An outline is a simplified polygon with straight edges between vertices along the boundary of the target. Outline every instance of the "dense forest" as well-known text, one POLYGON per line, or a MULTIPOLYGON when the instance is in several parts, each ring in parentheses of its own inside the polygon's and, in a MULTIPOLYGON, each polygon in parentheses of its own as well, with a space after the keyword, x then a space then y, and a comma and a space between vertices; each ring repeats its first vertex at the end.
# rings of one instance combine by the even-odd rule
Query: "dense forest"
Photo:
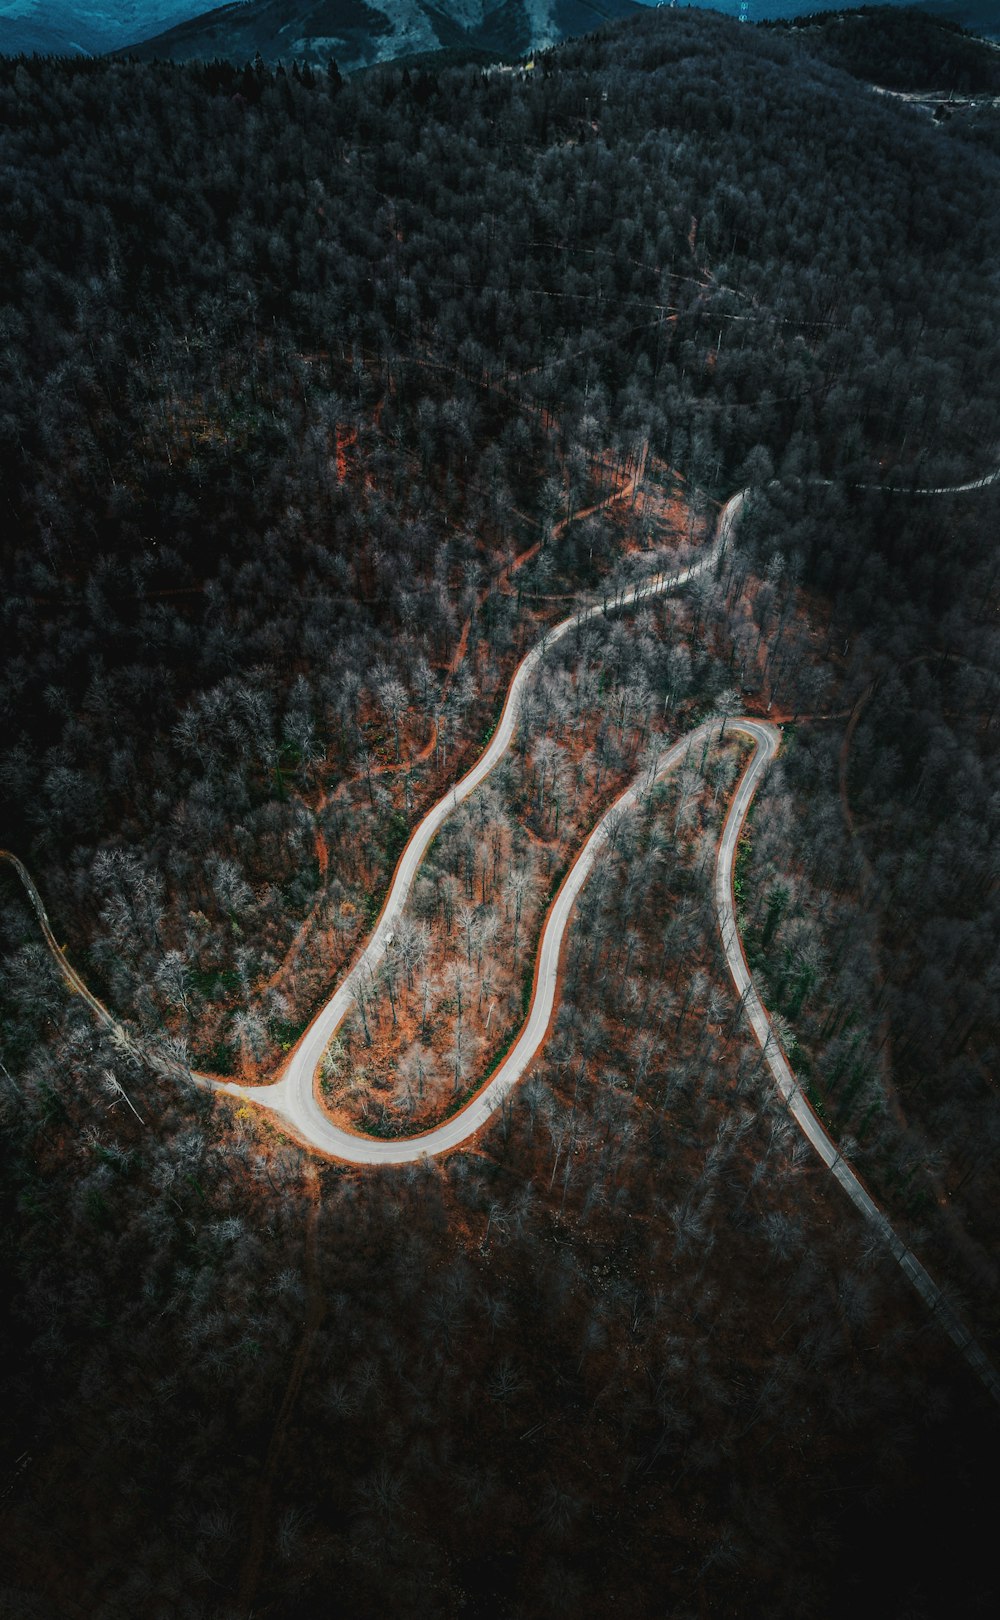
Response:
MULTIPOLYGON (((927 17, 914 9, 865 6, 851 12, 820 12, 798 20, 792 26, 796 33, 807 32, 810 50, 861 80, 905 92, 933 90, 964 94, 996 94, 1000 85, 1000 66, 994 53, 982 49, 982 40, 970 35, 959 23, 942 16, 927 17)), ((788 24, 778 23, 769 25, 784 31, 788 24)))
MULTIPOLYGON (((455 818, 430 855, 399 943, 399 976, 374 982, 324 1064, 323 1091, 355 1129, 398 1135, 456 1105, 518 1027, 541 914, 588 825, 657 750, 707 714, 746 708, 782 721, 786 740, 744 840, 736 885, 747 952, 815 1108, 996 1361, 998 903, 998 483, 953 496, 917 492, 975 480, 1000 463, 997 284, 1000 160, 981 133, 873 91, 819 29, 750 30, 710 13, 660 10, 559 48, 526 70, 389 66, 348 80, 330 67, 0 60, 1 841, 30 866, 67 953, 125 1026, 114 1040, 61 981, 13 871, 0 866, 0 1081, 5 1355, 2 1613, 20 1617, 474 1616, 831 1614, 848 1602, 912 1617, 996 1612, 983 1467, 997 1436, 989 1402, 799 1138, 766 1083, 727 980, 711 902, 712 852, 742 755, 730 735, 643 802, 585 892, 566 948, 560 1005, 544 1055, 502 1116, 463 1151, 409 1170, 361 1172, 307 1155, 250 1106, 231 1106, 177 1080, 177 1064, 257 1081, 273 1073, 366 935, 411 826, 478 754, 520 653, 575 603, 704 546, 724 496, 749 490, 737 537, 716 576, 562 644, 533 689, 510 762, 455 818)), ((926 59, 925 21, 901 37, 866 17, 872 63, 926 59)), ((950 31, 940 57, 986 86, 993 59, 950 31)))

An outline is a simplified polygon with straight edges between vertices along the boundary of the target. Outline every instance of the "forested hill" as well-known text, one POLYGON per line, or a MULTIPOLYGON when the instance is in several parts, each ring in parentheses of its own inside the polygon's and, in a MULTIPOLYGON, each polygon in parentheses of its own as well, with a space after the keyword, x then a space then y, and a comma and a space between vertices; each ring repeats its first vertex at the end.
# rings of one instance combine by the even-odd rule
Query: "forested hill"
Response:
MULTIPOLYGON (((226 63, 0 60, 0 841, 29 864, 72 961, 123 1022, 112 1038, 58 977, 9 866, 0 871, 0 1278, 6 1370, 1 1611, 40 1620, 392 1614, 417 1620, 709 1615, 814 1620, 849 1612, 993 1618, 992 1431, 951 1345, 918 1311, 770 1099, 721 965, 710 872, 736 755, 690 762, 669 802, 648 793, 578 908, 548 1056, 470 1151, 393 1176, 309 1163, 258 1116, 177 1082, 177 1065, 270 1077, 369 930, 408 830, 479 754, 520 654, 558 615, 703 547, 722 497, 750 491, 726 564, 687 591, 563 640, 532 682, 515 746, 477 804, 443 830, 415 892, 410 942, 468 924, 418 1028, 403 972, 368 1009, 378 1041, 409 1018, 412 1046, 374 1100, 403 1109, 433 1066, 449 1100, 479 1076, 456 1032, 477 1013, 469 966, 503 941, 504 994, 479 980, 481 1021, 516 1029, 532 979, 526 936, 579 846, 566 839, 696 719, 746 702, 788 717, 780 761, 741 853, 741 917, 804 1083, 861 1172, 997 1353, 996 987, 1000 982, 997 485, 939 500, 900 492, 972 479, 1000 460, 1000 159, 813 53, 811 30, 784 34, 681 8, 643 13, 544 55, 533 71, 385 66, 360 75, 226 63), (906 1108, 878 1090, 888 1052, 906 1108)), ((372 1060, 355 1020, 358 1085, 372 1060)))
MULTIPOLYGON (((798 20, 793 33, 806 38, 808 50, 861 80, 896 90, 952 92, 1000 96, 1000 53, 990 49, 955 22, 914 9, 866 6, 858 12, 822 13, 798 20)), ((786 24, 777 24, 779 31, 786 31, 786 24)))
MULTIPOLYGON (((231 49, 251 58, 257 52, 290 62, 292 53, 309 60, 326 45, 341 55, 342 67, 420 50, 481 48, 494 55, 548 45, 627 13, 650 0, 452 0, 433 6, 426 0, 394 0, 381 6, 356 0, 274 0, 249 6, 250 27, 235 14, 248 11, 246 0, 207 8, 196 0, 0 0, 0 53, 88 55, 130 49, 157 35, 159 54, 183 60, 202 55, 229 55, 231 49)), ((916 0, 919 8, 961 24, 975 33, 997 36, 1000 19, 994 0, 916 0)), ((803 12, 838 10, 837 0, 750 0, 750 21, 791 20, 803 12)), ((714 0, 711 9, 736 17, 741 0, 714 0)), ((707 8, 710 0, 690 0, 707 8)), ((889 0, 903 6, 909 0, 889 0)))
MULTIPOLYGON (((394 0, 388 5, 374 0, 241 0, 210 9, 161 32, 149 30, 117 45, 142 59, 205 60, 221 57, 240 64, 260 53, 266 62, 325 64, 333 55, 344 73, 402 57, 425 54, 480 55, 487 60, 523 57, 642 10, 649 0, 476 0, 394 0)), ((751 8, 751 20, 766 23, 778 18, 786 26, 811 7, 800 0, 772 1, 751 8)), ((974 0, 967 0, 966 8, 950 16, 955 34, 963 22, 975 30, 980 21, 974 0)), ((833 23, 832 36, 845 18, 856 19, 860 14, 819 9, 815 21, 833 23)), ((861 7, 862 20, 898 9, 903 0, 886 5, 861 7)), ((877 50, 898 53, 897 42, 907 30, 889 31, 877 50)), ((736 18, 739 0, 722 0, 717 9, 736 18)), ((852 43, 864 35, 864 28, 849 30, 852 43)), ((946 50, 951 57, 958 49, 953 39, 946 50)), ((932 20, 928 37, 935 35, 932 20)))
POLYGON ((337 418, 383 378, 382 434, 437 465, 461 421, 462 455, 530 502, 527 461, 506 418, 519 398, 558 413, 563 440, 650 441, 694 481, 722 491, 743 475, 750 453, 788 476, 864 480, 889 462, 899 475, 944 483, 989 455, 997 438, 996 162, 810 57, 805 43, 702 14, 659 12, 566 47, 534 75, 382 71, 360 83, 262 69, 107 63, 3 65, 3 265, 7 354, 0 416, 9 744, 3 786, 11 825, 23 843, 98 839, 127 812, 144 825, 156 802, 138 788, 151 768, 177 788, 176 762, 149 744, 202 686, 300 643, 307 619, 341 612, 325 593, 346 568, 389 638, 400 607, 389 584, 414 515, 400 490, 384 520, 379 581, 367 572, 372 526, 330 486, 322 444, 337 418), (51 695, 87 685, 95 658, 129 744, 111 781, 105 749, 51 695), (273 587, 288 576, 304 584, 318 566, 330 579, 297 599, 273 587), (160 657, 168 674, 148 687, 136 671, 160 657), (258 577, 250 608, 236 577, 258 577), (418 400, 441 395, 425 420, 418 400))
POLYGON ((143 59, 204 60, 221 56, 240 63, 260 53, 266 61, 297 61, 324 66, 332 55, 344 72, 401 57, 446 51, 462 54, 481 53, 486 59, 523 56, 643 9, 635 0, 442 0, 437 6, 425 0, 303 0, 246 0, 216 8, 137 46, 132 53, 143 59))
POLYGON ((22 53, 85 55, 106 51, 162 32, 200 9, 196 0, 0 0, 0 52, 14 55, 22 53))

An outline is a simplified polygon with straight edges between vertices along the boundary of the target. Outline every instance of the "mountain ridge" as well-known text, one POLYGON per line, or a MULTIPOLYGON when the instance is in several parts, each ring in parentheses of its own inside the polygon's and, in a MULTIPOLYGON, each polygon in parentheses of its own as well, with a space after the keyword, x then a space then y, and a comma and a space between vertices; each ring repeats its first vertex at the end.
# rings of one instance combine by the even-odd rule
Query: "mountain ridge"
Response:
MULTIPOLYGON (((129 45, 128 52, 142 60, 161 55, 178 61, 219 57, 245 62, 258 54, 269 62, 296 60, 318 68, 334 57, 345 73, 400 58, 454 51, 518 58, 650 9, 654 0, 265 0, 230 0, 224 4, 129 45)), ((840 9, 814 0, 751 0, 751 22, 797 26, 840 9)), ((975 28, 982 23, 983 0, 918 0, 916 7, 890 0, 887 9, 903 13, 911 9, 931 21, 939 7, 944 20, 975 28)), ((694 0, 694 7, 736 16, 740 0, 694 0)), ((848 3, 844 14, 867 13, 881 8, 848 3)))
POLYGON ((8 55, 25 53, 79 55, 95 55, 110 52, 127 42, 137 42, 160 33, 193 14, 198 0, 0 0, 0 53, 8 55))
MULTIPOLYGON (((374 61, 450 50, 514 56, 540 49, 653 5, 656 0, 372 0, 226 0, 207 9, 197 0, 0 0, 0 56, 133 54, 148 58, 153 40, 159 55, 182 60, 209 55, 252 58, 259 49, 266 60, 287 60, 299 45, 299 59, 322 63, 330 53, 320 43, 342 41, 339 62, 347 70, 374 61)), ((910 9, 958 24, 983 36, 997 38, 1000 20, 992 0, 887 0, 894 9, 910 9)), ((868 9, 856 0, 749 0, 748 22, 798 24, 831 11, 868 9)), ((685 0, 694 7, 737 17, 741 0, 685 0)))
POLYGON ((642 12, 639 0, 439 0, 438 5, 425 0, 353 0, 245 0, 220 6, 142 42, 128 52, 144 60, 157 55, 183 60, 220 56, 247 61, 259 52, 266 61, 293 60, 321 67, 333 56, 346 72, 392 59, 444 50, 484 51, 498 55, 518 55, 557 44, 567 38, 642 12))

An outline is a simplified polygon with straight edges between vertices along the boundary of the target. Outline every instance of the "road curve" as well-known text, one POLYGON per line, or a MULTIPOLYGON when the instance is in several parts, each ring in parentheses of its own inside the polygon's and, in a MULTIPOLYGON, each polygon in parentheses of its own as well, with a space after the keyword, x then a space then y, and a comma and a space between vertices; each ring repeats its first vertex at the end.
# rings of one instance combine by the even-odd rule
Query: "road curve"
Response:
MULTIPOLYGON (((551 1012, 551 1002, 540 1024, 542 999, 536 993, 524 1031, 489 1085, 462 1110, 436 1129, 408 1139, 385 1140, 359 1136, 333 1124, 316 1097, 316 1071, 332 1038, 353 1004, 356 985, 379 968, 399 921, 417 871, 433 839, 454 808, 478 788, 510 748, 527 683, 549 649, 572 632, 609 613, 673 591, 713 568, 726 546, 745 499, 740 491, 722 508, 713 543, 697 561, 673 574, 661 573, 615 593, 569 617, 547 631, 516 668, 494 735, 478 761, 428 812, 412 834, 398 862, 383 909, 368 942, 345 977, 298 1042, 278 1080, 268 1085, 251 1087, 194 1074, 199 1083, 275 1112, 289 1131, 308 1146, 354 1164, 399 1164, 447 1151, 474 1134, 498 1107, 543 1041, 551 1012)), ((605 816, 578 857, 573 872, 584 862, 584 881, 602 840, 605 816)), ((551 915, 542 942, 549 936, 553 985, 561 936, 550 935, 551 915)), ((631 788, 618 803, 619 808, 630 798, 631 788)), ((691 741, 679 746, 682 754, 691 741)))
MULTIPOLYGON (((746 496, 740 491, 722 509, 714 543, 696 563, 671 575, 660 574, 577 613, 548 631, 516 669, 498 725, 484 753, 466 775, 429 812, 415 830, 401 856, 383 909, 369 942, 339 987, 305 1032, 276 1083, 262 1087, 246 1087, 188 1071, 172 1059, 148 1053, 157 1068, 264 1107, 308 1147, 355 1164, 400 1164, 443 1153, 471 1138, 501 1106, 544 1041, 554 1006, 560 949, 572 906, 607 842, 610 825, 715 729, 717 721, 702 724, 668 750, 619 797, 596 825, 570 869, 547 916, 539 947, 531 1007, 519 1037, 492 1079, 462 1110, 435 1129, 405 1140, 386 1141, 361 1137, 335 1126, 321 1108, 315 1090, 316 1071, 326 1047, 353 1001, 352 985, 381 962, 422 858, 447 815, 488 776, 512 742, 525 685, 549 646, 596 617, 678 588, 713 567, 727 544, 746 496)), ((1000 1377, 924 1267, 904 1244, 828 1134, 801 1091, 750 976, 736 922, 732 875, 740 835, 753 797, 780 744, 780 730, 768 723, 741 716, 725 723, 753 740, 756 750, 741 779, 723 828, 715 874, 715 901, 728 968, 763 1057, 795 1122, 922 1297, 993 1398, 1000 1404, 1000 1377)), ((133 1046, 127 1032, 86 986, 58 945, 36 887, 22 862, 8 851, 0 850, 22 879, 49 947, 71 989, 80 994, 121 1045, 133 1046)), ((1000 478, 1000 469, 980 479, 951 489, 906 491, 919 494, 958 493, 983 488, 1000 478)))
MULTIPOLYGON (((549 910, 538 947, 532 1000, 520 1033, 490 1081, 462 1109, 432 1129, 410 1137, 390 1140, 362 1137, 337 1126, 324 1111, 316 1095, 314 1073, 325 1046, 326 1014, 337 1015, 340 992, 316 1020, 319 1032, 313 1037, 312 1028, 279 1081, 265 1088, 242 1087, 234 1083, 214 1082, 217 1088, 267 1107, 279 1116, 290 1132, 313 1148, 356 1164, 403 1164, 438 1155, 458 1147, 481 1129, 501 1107, 544 1043, 555 1006, 561 948, 573 905, 605 847, 616 820, 718 729, 718 720, 701 724, 669 748, 618 797, 594 827, 571 866, 549 910)), ((752 721, 728 720, 728 728, 747 732, 757 740, 775 730, 752 721)))

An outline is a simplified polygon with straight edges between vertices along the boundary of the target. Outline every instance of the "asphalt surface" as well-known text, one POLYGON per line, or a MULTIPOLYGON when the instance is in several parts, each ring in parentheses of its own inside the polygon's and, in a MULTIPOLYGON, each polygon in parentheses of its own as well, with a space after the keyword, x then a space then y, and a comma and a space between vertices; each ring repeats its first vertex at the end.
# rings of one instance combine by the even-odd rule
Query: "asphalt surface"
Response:
MULTIPOLYGON (((533 992, 527 1017, 516 1041, 488 1083, 462 1109, 435 1128, 413 1137, 385 1140, 357 1136, 333 1124, 317 1100, 314 1072, 332 1032, 351 1005, 348 979, 313 1025, 276 1084, 261 1088, 242 1087, 234 1083, 216 1082, 217 1088, 272 1109, 292 1132, 311 1147, 356 1164, 400 1164, 438 1155, 461 1145, 488 1123, 517 1084, 544 1043, 555 1006, 561 948, 574 903, 606 847, 612 827, 652 787, 719 730, 720 721, 705 722, 676 743, 618 797, 593 829, 565 878, 547 916, 539 944, 533 992)), ((745 731, 749 722, 728 720, 727 729, 745 731)))
POLYGON ((736 990, 773 1079, 797 1125, 869 1225, 885 1245, 994 1399, 1000 1404, 1000 1377, 931 1276, 900 1238, 815 1114, 786 1058, 750 974, 736 922, 733 883, 733 873, 740 835, 753 798, 778 748, 779 734, 774 726, 742 719, 728 721, 728 727, 752 736, 758 746, 734 796, 721 836, 715 875, 715 903, 727 963, 736 990))
MULTIPOLYGON (((594 603, 551 628, 520 663, 512 679, 500 720, 483 754, 462 779, 433 806, 414 831, 399 860, 383 909, 367 945, 297 1044, 277 1082, 255 1088, 195 1075, 198 1082, 274 1112, 291 1134, 310 1147, 353 1164, 402 1164, 455 1148, 477 1132, 499 1108, 544 1041, 553 1006, 559 951, 572 902, 605 841, 608 817, 634 799, 637 789, 629 789, 596 827, 579 856, 548 919, 540 942, 535 992, 524 1028, 488 1085, 461 1110, 435 1129, 414 1137, 386 1140, 359 1136, 332 1123, 317 1097, 317 1069, 330 1042, 354 1004, 357 985, 376 973, 390 945, 417 872, 429 846, 452 810, 479 787, 511 747, 526 686, 548 651, 570 633, 592 621, 680 588, 714 567, 725 548, 745 499, 741 491, 722 508, 713 543, 695 563, 674 573, 660 573, 594 603)), ((691 736, 664 755, 657 774, 667 771, 692 743, 691 736)))

